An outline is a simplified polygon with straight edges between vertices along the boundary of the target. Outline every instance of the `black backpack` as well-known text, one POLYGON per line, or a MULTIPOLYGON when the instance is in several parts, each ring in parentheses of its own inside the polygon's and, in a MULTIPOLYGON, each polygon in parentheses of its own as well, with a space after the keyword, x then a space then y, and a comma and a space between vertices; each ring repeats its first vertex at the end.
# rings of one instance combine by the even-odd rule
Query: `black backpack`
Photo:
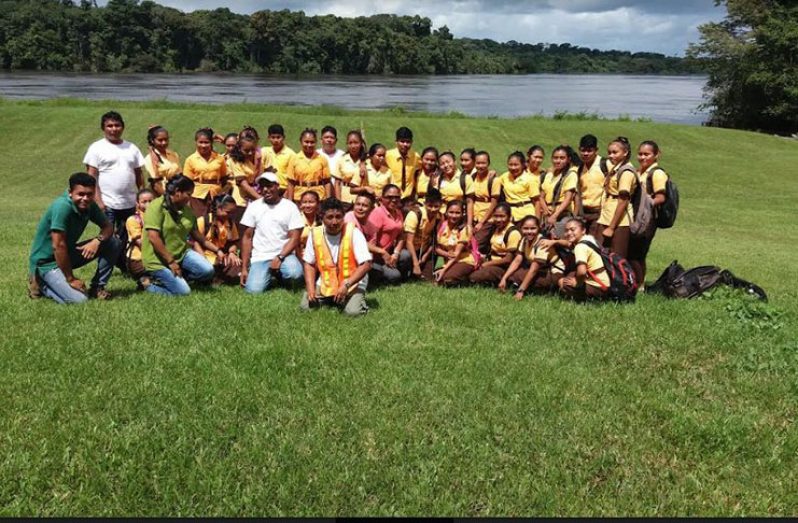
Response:
POLYGON ((673 261, 663 272, 656 282, 646 289, 646 293, 658 293, 670 298, 693 298, 699 296, 704 292, 715 287, 720 284, 724 284, 734 288, 743 289, 746 293, 754 296, 763 301, 767 301, 767 296, 764 290, 755 284, 738 278, 728 270, 723 270, 716 266, 701 266, 686 270, 676 261, 673 261))
POLYGON ((629 261, 616 253, 612 252, 589 241, 583 240, 580 243, 585 245, 592 249, 601 257, 605 271, 609 278, 610 284, 607 289, 609 298, 615 301, 621 302, 626 301, 634 301, 639 286, 633 269, 629 261))
MULTIPOLYGON (((677 186, 672 180, 671 176, 667 174, 666 191, 666 199, 665 203, 655 209, 655 219, 657 228, 666 229, 673 227, 678 213, 679 203, 679 192, 677 186)), ((651 182, 649 185, 650 191, 653 190, 651 182)))

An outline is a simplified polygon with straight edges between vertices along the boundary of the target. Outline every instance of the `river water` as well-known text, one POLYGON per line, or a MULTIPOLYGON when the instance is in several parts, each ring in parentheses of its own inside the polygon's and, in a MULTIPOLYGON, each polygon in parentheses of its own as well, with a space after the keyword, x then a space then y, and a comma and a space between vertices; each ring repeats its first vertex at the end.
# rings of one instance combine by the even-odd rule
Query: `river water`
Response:
POLYGON ((156 99, 202 103, 228 103, 245 102, 306 105, 325 104, 355 109, 385 109, 399 106, 409 110, 436 112, 458 112, 470 115, 510 117, 541 114, 550 116, 559 111, 595 113, 614 119, 622 115, 634 118, 647 118, 655 121, 698 125, 706 119, 706 113, 698 111, 706 78, 701 76, 569 75, 375 76, 325 76, 307 77, 240 74, 76 74, 65 73, 0 72, 0 95, 10 99, 45 99, 61 97, 75 97, 93 99, 143 100, 156 99))

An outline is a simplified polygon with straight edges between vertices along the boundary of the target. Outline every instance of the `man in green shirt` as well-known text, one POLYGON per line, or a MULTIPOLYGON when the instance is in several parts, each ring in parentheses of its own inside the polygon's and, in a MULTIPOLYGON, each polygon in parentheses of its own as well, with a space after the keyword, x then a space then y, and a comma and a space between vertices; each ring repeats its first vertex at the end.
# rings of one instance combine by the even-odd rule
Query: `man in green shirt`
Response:
POLYGON ((90 297, 109 300, 110 295, 105 289, 122 246, 113 233, 113 227, 95 202, 96 179, 86 173, 74 173, 69 180, 69 189, 52 203, 39 222, 34 239, 29 260, 29 272, 31 280, 31 295, 35 296, 37 285, 41 294, 62 304, 83 303, 90 297), (73 274, 73 270, 81 267, 97 259, 98 266, 87 294, 85 284, 73 274), (101 228, 100 234, 92 239, 78 243, 90 220, 101 228))

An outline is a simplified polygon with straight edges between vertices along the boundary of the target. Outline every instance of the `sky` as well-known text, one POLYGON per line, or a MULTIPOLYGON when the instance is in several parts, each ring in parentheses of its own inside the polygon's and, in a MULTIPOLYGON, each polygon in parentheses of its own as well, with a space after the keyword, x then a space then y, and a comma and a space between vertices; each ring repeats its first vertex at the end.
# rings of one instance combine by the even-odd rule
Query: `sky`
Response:
POLYGON ((187 11, 228 7, 235 12, 247 14, 260 10, 303 10, 307 15, 326 14, 348 17, 385 13, 426 16, 432 20, 434 29, 446 25, 455 37, 487 38, 502 42, 513 40, 524 43, 565 43, 604 50, 649 51, 682 56, 689 43, 698 40, 697 28, 702 22, 722 20, 726 8, 715 6, 714 0, 427 0, 420 1, 394 0, 369 1, 365 0, 305 0, 291 1, 269 0, 241 0, 230 2, 215 0, 155 0, 161 4, 187 11))

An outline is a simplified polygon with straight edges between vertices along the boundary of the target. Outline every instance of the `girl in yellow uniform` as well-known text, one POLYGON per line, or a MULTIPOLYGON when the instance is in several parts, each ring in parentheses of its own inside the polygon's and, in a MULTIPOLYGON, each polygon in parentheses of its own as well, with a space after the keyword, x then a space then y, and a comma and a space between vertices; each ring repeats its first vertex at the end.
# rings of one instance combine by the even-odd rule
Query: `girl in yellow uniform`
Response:
MULTIPOLYGON (((642 190, 646 192, 653 200, 655 210, 667 201, 666 190, 668 175, 658 164, 660 153, 660 149, 657 143, 653 141, 643 141, 638 148, 638 161, 639 165, 638 174, 642 190)), ((628 258, 634 270, 636 278, 640 285, 644 285, 646 273, 646 259, 657 227, 653 227, 649 238, 630 238, 628 258)))
POLYGON ((128 243, 126 251, 126 265, 130 276, 137 280, 137 287, 142 290, 148 286, 150 281, 142 261, 142 255, 141 251, 143 231, 143 218, 147 208, 154 199, 155 195, 154 191, 147 189, 142 189, 137 193, 136 208, 135 214, 127 218, 126 223, 126 227, 128 239, 128 243))
POLYGON ((518 150, 509 155, 507 162, 508 171, 501 175, 501 189, 504 193, 505 199, 512 209, 512 222, 518 223, 527 216, 536 216, 538 201, 540 194, 540 185, 533 175, 526 170, 525 157, 523 153, 518 150))
POLYGON ((207 243, 215 246, 227 254, 221 261, 214 252, 205 249, 197 242, 192 243, 194 250, 205 257, 214 267, 216 275, 214 280, 214 284, 227 283, 238 283, 241 270, 240 247, 239 242, 240 238, 238 228, 233 219, 233 214, 236 209, 236 200, 228 194, 220 194, 213 199, 211 206, 211 210, 208 214, 197 218, 197 231, 205 237, 207 243))
POLYGON ((360 130, 352 130, 347 135, 347 152, 339 158, 336 164, 336 172, 332 173, 336 198, 344 202, 347 212, 351 209, 358 194, 365 190, 362 186, 366 176, 366 167, 367 153, 366 146, 360 130))
POLYGON ((490 169, 490 154, 486 151, 479 151, 475 156, 475 168, 473 177, 474 193, 474 220, 475 226, 474 230, 475 234, 491 223, 494 211, 498 203, 501 193, 501 182, 495 172, 490 169))
POLYGON ((434 273, 435 282, 439 285, 449 286, 466 283, 470 274, 474 271, 476 262, 471 252, 471 237, 470 230, 466 223, 463 209, 464 205, 459 199, 448 202, 446 209, 445 220, 438 230, 436 237, 435 253, 445 261, 443 267, 434 273))
POLYGON ((145 157, 144 166, 148 174, 149 185, 153 192, 159 196, 164 194, 164 183, 181 172, 180 158, 177 152, 168 149, 170 140, 168 131, 163 126, 154 126, 149 128, 147 135, 149 154, 145 157))
POLYGON ((523 236, 516 255, 499 283, 499 288, 503 293, 510 283, 518 287, 514 295, 516 300, 521 300, 528 292, 545 293, 555 290, 565 270, 565 266, 553 246, 548 246, 541 233, 540 220, 533 215, 524 219, 521 223, 521 232, 523 236))
POLYGON ((251 133, 242 132, 237 139, 236 144, 227 156, 227 168, 229 176, 232 180, 232 194, 237 207, 232 217, 235 223, 238 224, 249 202, 257 200, 260 196, 257 187, 256 179, 262 173, 262 163, 259 153, 258 139, 251 133))
POLYGON ((433 147, 427 147, 422 151, 421 158, 421 168, 417 170, 415 174, 416 186, 416 194, 419 205, 423 206, 428 189, 432 187, 437 187, 438 181, 440 176, 440 172, 438 168, 438 159, 439 153, 437 148, 433 147))
POLYGON ((225 157, 213 150, 214 131, 209 128, 201 128, 195 134, 196 151, 186 159, 183 170, 183 174, 195 183, 194 191, 189 202, 190 207, 196 216, 203 216, 207 214, 211 200, 221 192, 227 173, 225 157))
POLYGON ((511 223, 511 207, 505 203, 499 203, 494 212, 494 224, 493 233, 490 239, 490 253, 480 267, 469 275, 469 279, 471 283, 480 285, 495 286, 500 282, 506 270, 510 265, 515 256, 522 238, 521 232, 511 223))
POLYGON ((379 143, 375 143, 369 149, 369 158, 366 162, 366 178, 363 185, 369 188, 368 192, 372 193, 378 200, 382 193, 384 188, 391 183, 392 173, 385 162, 386 150, 385 146, 379 143))
POLYGON ((543 168, 543 164, 545 157, 545 149, 539 145, 532 145, 527 152, 527 162, 526 171, 536 178, 539 186, 540 185, 541 177, 545 171, 543 168))
POLYGON ((630 225, 634 219, 634 212, 630 203, 630 199, 637 186, 637 170, 630 164, 631 149, 628 139, 624 137, 619 137, 611 142, 608 147, 608 158, 614 167, 609 171, 605 178, 601 215, 598 221, 598 229, 603 245, 624 258, 628 257, 630 237, 630 225))
POLYGON ((437 180, 437 184, 430 182, 430 187, 438 188, 445 204, 457 200, 465 203, 466 223, 470 230, 473 224, 474 194, 474 190, 473 181, 470 175, 461 171, 456 168, 455 155, 451 152, 447 151, 439 155, 438 159, 441 175, 437 180))
POLYGON ((296 255, 298 259, 302 259, 304 252, 304 248, 306 244, 312 228, 321 224, 319 213, 319 209, 320 201, 317 193, 309 191, 302 194, 299 206, 303 220, 303 228, 300 237, 300 241, 297 245, 296 250, 296 255))
POLYGON ((311 191, 316 192, 320 200, 331 197, 333 193, 328 162, 325 156, 316 151, 317 133, 315 129, 305 128, 300 135, 301 150, 293 155, 290 159, 287 168, 287 175, 288 187, 285 194, 287 199, 299 203, 301 197, 304 192, 311 191))
POLYGON ((588 234, 584 222, 578 219, 572 219, 566 225, 565 239, 573 246, 573 251, 576 267, 575 271, 560 279, 559 286, 562 294, 577 301, 598 300, 607 298, 610 281, 602 259, 595 249, 599 248, 595 238, 588 234))
POLYGON ((474 148, 466 148, 461 152, 460 159, 460 167, 461 171, 473 177, 476 173, 476 164, 475 164, 477 152, 474 148))
POLYGON ((549 231, 553 231, 554 236, 559 238, 563 236, 566 221, 573 217, 575 196, 578 182, 578 157, 571 147, 566 145, 560 145, 552 151, 552 171, 543 174, 540 187, 541 197, 540 202, 541 218, 545 221, 544 228, 549 231))

